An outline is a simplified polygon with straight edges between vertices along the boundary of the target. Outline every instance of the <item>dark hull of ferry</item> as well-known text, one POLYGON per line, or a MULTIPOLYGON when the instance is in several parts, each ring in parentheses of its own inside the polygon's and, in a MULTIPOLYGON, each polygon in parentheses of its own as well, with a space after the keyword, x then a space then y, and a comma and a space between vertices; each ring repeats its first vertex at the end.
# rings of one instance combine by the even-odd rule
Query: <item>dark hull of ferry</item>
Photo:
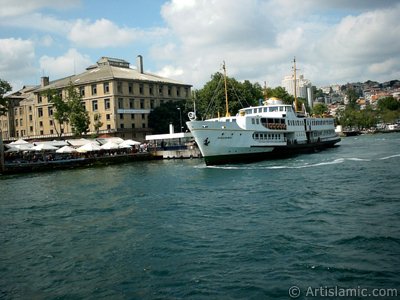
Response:
MULTIPOLYGON (((207 166, 228 164, 241 163, 248 163, 266 160, 286 158, 299 154, 312 153, 320 151, 329 148, 334 148, 336 143, 340 142, 340 138, 333 140, 329 141, 312 143, 302 144, 292 144, 285 146, 274 147, 273 151, 257 153, 241 154, 225 155, 221 155, 204 157, 205 162, 207 166)), ((270 148, 269 146, 264 148, 270 148)))

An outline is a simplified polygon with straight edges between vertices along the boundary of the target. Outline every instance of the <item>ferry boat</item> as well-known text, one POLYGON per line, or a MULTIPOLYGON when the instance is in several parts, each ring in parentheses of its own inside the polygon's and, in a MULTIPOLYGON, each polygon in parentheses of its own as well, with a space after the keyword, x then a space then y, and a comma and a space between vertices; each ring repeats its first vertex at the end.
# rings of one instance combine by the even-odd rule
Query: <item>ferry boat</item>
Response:
MULTIPOLYGON (((229 116, 229 112, 225 117, 202 120, 196 120, 195 112, 188 113, 190 120, 186 123, 194 138, 204 158, 206 165, 215 165, 242 162, 246 162, 285 157, 299 153, 314 152, 329 147, 333 147, 341 140, 335 131, 334 118, 316 118, 297 113, 293 107, 276 98, 271 98, 264 101, 263 105, 240 109, 236 116, 229 116)), ((227 111, 228 113, 228 102, 226 98, 227 111)))

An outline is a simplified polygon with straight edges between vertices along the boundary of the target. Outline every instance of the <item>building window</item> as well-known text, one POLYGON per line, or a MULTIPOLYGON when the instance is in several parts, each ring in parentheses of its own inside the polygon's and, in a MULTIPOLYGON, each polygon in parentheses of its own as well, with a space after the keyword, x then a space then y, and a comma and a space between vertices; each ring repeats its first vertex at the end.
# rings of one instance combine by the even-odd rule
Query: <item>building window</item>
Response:
POLYGON ((123 82, 119 81, 117 83, 117 92, 121 94, 123 93, 122 83, 123 82))
POLYGON ((177 96, 178 97, 180 97, 180 89, 178 86, 176 90, 177 96))
POLYGON ((103 83, 103 85, 104 93, 107 94, 110 92, 109 86, 109 82, 107 82, 103 83))
POLYGON ((53 116, 53 108, 52 107, 48 107, 48 114, 49 116, 53 116))
POLYGON ((134 108, 134 99, 130 98, 132 99, 129 99, 129 108, 132 109, 134 108))
POLYGON ((18 126, 18 119, 15 120, 15 125, 18 126))
POLYGON ((120 128, 123 129, 124 129, 124 124, 120 124, 120 128))
POLYGON ((163 85, 159 86, 159 95, 161 95, 162 97, 163 93, 163 86, 161 86, 163 85))
POLYGON ((145 114, 142 114, 142 120, 145 120, 145 114))
POLYGON ((143 109, 144 109, 144 99, 140 99, 140 108, 143 109))
POLYGON ((169 85, 168 87, 168 96, 171 96, 172 90, 172 89, 169 85))
POLYGON ((49 120, 49 125, 52 126, 53 126, 53 120, 49 120))
POLYGON ((43 108, 38 108, 38 117, 43 117, 43 108))
POLYGON ((142 128, 146 128, 146 124, 144 123, 142 123, 142 128))
POLYGON ((32 115, 29 115, 29 121, 32 121, 33 119, 32 115))
POLYGON ((110 120, 110 114, 106 114, 106 120, 110 120))
POLYGON ((144 88, 143 84, 140 84, 139 87, 139 92, 142 96, 144 93, 144 88))
POLYGON ((85 88, 86 87, 82 86, 79 88, 80 94, 80 96, 84 97, 85 95, 85 88))
POLYGON ((133 94, 133 83, 129 83, 128 86, 128 90, 129 94, 133 94))
POLYGON ((104 108, 105 110, 109 110, 110 108, 110 99, 104 99, 104 108))
POLYGON ((123 119, 123 114, 121 112, 119 115, 120 120, 121 119, 123 119))
POLYGON ((111 125, 109 124, 107 124, 107 130, 110 130, 111 129, 111 125))
POLYGON ((40 127, 43 127, 43 121, 40 121, 39 124, 40 127))
POLYGON ((44 135, 44 131, 42 130, 40 130, 40 135, 44 135))
POLYGON ((155 105, 155 103, 154 105, 155 101, 156 100, 152 99, 150 101, 150 108, 153 109, 154 109, 155 105))
POLYGON ((118 98, 118 107, 119 109, 123 109, 124 108, 123 103, 123 98, 118 98))
POLYGON ((92 111, 97 111, 98 109, 98 101, 97 100, 93 100, 92 103, 92 111))
POLYGON ((189 95, 189 88, 185 88, 185 96, 188 97, 189 95))
POLYGON ((134 130, 135 127, 135 123, 132 123, 132 127, 134 130))
POLYGON ((135 119, 135 114, 131 114, 131 119, 135 119))
POLYGON ((97 95, 97 86, 98 85, 94 84, 91 86, 92 94, 93 95, 97 95))
POLYGON ((153 92, 153 85, 150 85, 149 88, 149 93, 150 95, 154 95, 153 92))
POLYGON ((50 133, 51 134, 53 134, 53 130, 51 128, 50 133))
POLYGON ((29 128, 30 132, 33 132, 33 126, 30 126, 29 128))
POLYGON ((38 97, 38 103, 42 103, 42 97, 40 94, 38 97))

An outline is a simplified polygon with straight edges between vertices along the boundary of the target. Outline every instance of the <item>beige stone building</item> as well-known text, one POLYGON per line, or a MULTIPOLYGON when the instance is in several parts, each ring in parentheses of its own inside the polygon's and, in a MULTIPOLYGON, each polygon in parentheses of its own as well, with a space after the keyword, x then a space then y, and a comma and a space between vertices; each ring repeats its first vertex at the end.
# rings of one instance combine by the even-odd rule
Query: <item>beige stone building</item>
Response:
MULTIPOLYGON (((105 134, 144 141, 147 134, 151 134, 151 130, 148 125, 148 116, 153 109, 165 102, 187 100, 191 98, 191 85, 143 72, 143 57, 137 56, 137 69, 131 68, 129 62, 119 59, 103 57, 94 65, 87 68, 85 72, 50 82, 48 77, 42 77, 40 86, 32 87, 25 87, 21 90, 8 96, 10 100, 10 107, 7 115, 0 117, 0 124, 5 141, 15 138, 35 139, 44 138, 56 138, 60 132, 60 125, 54 118, 52 105, 42 93, 49 89, 54 89, 64 95, 67 87, 72 83, 79 92, 90 118, 89 134, 96 133, 94 116, 99 115, 102 126, 98 129, 98 134, 105 134)), ((72 136, 71 126, 65 125, 63 131, 63 136, 72 136)))

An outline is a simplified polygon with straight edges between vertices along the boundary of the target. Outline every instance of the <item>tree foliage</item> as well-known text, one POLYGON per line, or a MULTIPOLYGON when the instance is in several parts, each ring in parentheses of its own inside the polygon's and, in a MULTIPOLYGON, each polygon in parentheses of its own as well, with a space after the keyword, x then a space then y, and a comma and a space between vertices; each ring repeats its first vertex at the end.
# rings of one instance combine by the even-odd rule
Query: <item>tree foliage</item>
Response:
POLYGON ((378 109, 382 111, 387 110, 393 111, 400 110, 400 101, 396 100, 394 97, 390 96, 391 97, 386 97, 378 100, 377 107, 378 105, 378 109))
POLYGON ((103 125, 103 122, 101 120, 101 115, 99 113, 95 113, 94 116, 94 121, 93 125, 97 135, 99 132, 100 127, 104 126, 103 125))
POLYGON ((55 110, 53 116, 55 120, 59 123, 59 131, 55 124, 54 125, 59 136, 63 133, 65 124, 70 123, 74 134, 79 136, 83 133, 87 132, 89 128, 90 121, 88 113, 83 105, 81 96, 71 82, 65 92, 65 98, 63 99, 61 91, 53 89, 50 89, 43 92, 43 94, 47 96, 50 103, 52 103, 55 110))
POLYGON ((69 118, 73 133, 79 137, 82 133, 86 134, 89 129, 90 120, 88 113, 85 108, 83 101, 82 103, 82 98, 76 88, 70 83, 67 89, 66 94, 66 99, 68 104, 70 108, 69 118))
POLYGON ((359 105, 357 103, 358 97, 359 99, 359 95, 354 88, 350 88, 348 90, 347 88, 346 94, 348 101, 348 107, 350 107, 352 109, 359 109, 359 105))
POLYGON ((173 123, 174 132, 181 132, 180 127, 181 119, 182 117, 182 123, 183 131, 185 131, 186 126, 185 124, 188 119, 187 114, 189 110, 187 106, 184 101, 172 102, 162 103, 160 106, 155 108, 149 115, 149 127, 152 128, 154 134, 162 134, 169 133, 169 124, 173 123), (181 112, 177 109, 180 108, 181 112))
MULTIPOLYGON (((217 72, 211 76, 211 80, 205 84, 203 88, 196 91, 196 105, 198 117, 211 118, 209 117, 224 116, 226 113, 226 105, 225 94, 224 77, 222 73, 217 72)), ((259 99, 263 99, 263 93, 262 88, 258 83, 254 84, 247 80, 242 83, 231 77, 227 77, 227 90, 229 106, 228 110, 231 115, 235 115, 238 111, 240 109, 247 106, 258 105, 259 99)))
POLYGON ((1 79, 0 80, 0 116, 6 114, 8 110, 8 99, 3 97, 5 96, 4 95, 11 91, 12 89, 11 85, 6 81, 1 79))
POLYGON ((326 104, 322 103, 315 103, 312 109, 312 114, 316 115, 321 116, 329 112, 329 110, 326 104))
POLYGON ((54 89, 49 89, 44 92, 41 94, 47 96, 48 101, 53 104, 53 106, 55 109, 53 113, 53 118, 57 121, 59 125, 59 130, 57 127, 55 122, 53 122, 53 125, 58 135, 58 136, 62 137, 61 136, 64 131, 64 128, 67 123, 68 125, 69 119, 69 113, 70 109, 68 103, 63 100, 61 92, 58 91, 54 89))

